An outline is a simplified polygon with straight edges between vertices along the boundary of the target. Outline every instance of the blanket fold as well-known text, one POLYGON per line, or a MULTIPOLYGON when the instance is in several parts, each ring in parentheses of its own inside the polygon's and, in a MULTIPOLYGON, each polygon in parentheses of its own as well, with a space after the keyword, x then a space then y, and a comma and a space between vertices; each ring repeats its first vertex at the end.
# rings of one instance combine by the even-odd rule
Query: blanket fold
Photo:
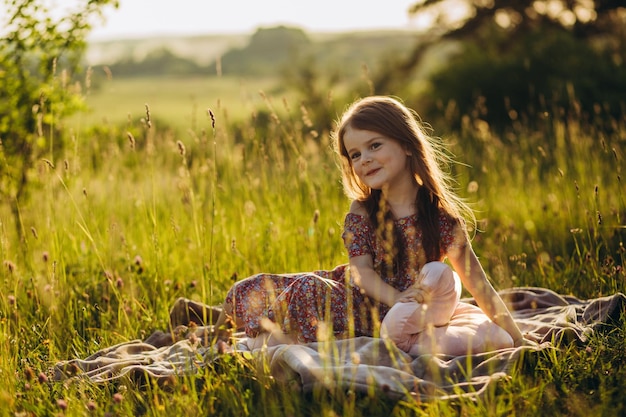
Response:
MULTIPOLYGON (((387 340, 368 337, 361 337, 300 345, 282 345, 249 351, 244 340, 236 340, 229 350, 231 354, 243 353, 254 358, 260 369, 267 369, 277 381, 309 392, 316 389, 340 390, 367 393, 374 388, 390 398, 398 399, 411 397, 426 401, 431 399, 481 395, 490 384, 508 375, 513 365, 530 353, 574 343, 585 344, 592 333, 617 325, 623 320, 626 307, 626 297, 623 293, 587 300, 558 294, 546 288, 524 287, 504 290, 499 293, 509 307, 520 328, 528 339, 538 343, 536 347, 521 347, 465 356, 423 355, 414 358, 397 348, 387 340)), ((124 378, 167 378, 180 375, 193 375, 225 351, 221 348, 217 349, 215 345, 206 346, 196 340, 185 339, 160 347, 138 340, 131 341, 103 349, 84 359, 74 359, 57 363, 54 368, 54 379, 85 378, 96 383, 124 378)), ((471 299, 463 300, 472 303, 471 299)))

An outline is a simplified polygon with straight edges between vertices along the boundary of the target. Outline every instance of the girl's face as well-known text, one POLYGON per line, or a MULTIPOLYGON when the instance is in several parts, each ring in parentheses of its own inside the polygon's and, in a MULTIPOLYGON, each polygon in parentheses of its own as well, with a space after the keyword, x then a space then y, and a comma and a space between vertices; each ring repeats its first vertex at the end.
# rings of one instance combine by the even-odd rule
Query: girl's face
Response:
POLYGON ((397 141, 376 132, 356 129, 348 126, 343 137, 343 141, 355 175, 368 187, 379 190, 384 188, 391 189, 414 181, 408 166, 408 153, 397 141))

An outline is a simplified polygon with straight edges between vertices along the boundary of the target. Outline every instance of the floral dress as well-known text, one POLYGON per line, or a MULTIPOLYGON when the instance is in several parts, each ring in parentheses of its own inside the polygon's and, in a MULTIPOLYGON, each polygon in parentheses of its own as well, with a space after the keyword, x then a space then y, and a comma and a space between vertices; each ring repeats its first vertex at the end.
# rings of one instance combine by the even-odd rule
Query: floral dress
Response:
MULTIPOLYGON (((348 264, 342 264, 333 269, 291 274, 257 274, 235 283, 226 296, 226 303, 232 305, 237 322, 242 323, 247 336, 254 337, 266 330, 263 319, 268 319, 280 327, 283 332, 294 336, 300 343, 316 342, 321 321, 330 326, 335 337, 362 336, 372 336, 389 307, 366 296, 361 289, 350 281, 348 264)), ((374 267, 384 281, 400 291, 404 291, 414 284, 419 272, 425 261, 416 214, 395 221, 395 225, 400 234, 407 256, 401 260, 397 273, 386 272, 383 261, 385 253, 383 246, 375 236, 375 231, 368 218, 354 213, 350 213, 345 217, 343 238, 349 257, 371 254, 374 263, 374 267)), ((441 260, 451 247, 464 244, 464 236, 458 221, 442 214, 439 218, 441 260)))

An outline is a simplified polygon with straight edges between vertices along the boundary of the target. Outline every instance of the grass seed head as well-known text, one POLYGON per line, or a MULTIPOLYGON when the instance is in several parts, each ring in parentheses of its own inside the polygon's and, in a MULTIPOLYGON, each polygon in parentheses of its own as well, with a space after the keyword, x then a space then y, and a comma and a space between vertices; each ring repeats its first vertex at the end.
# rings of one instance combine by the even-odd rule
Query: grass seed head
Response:
POLYGON ((29 366, 27 366, 24 370, 24 376, 27 381, 32 381, 34 378, 35 374, 33 369, 29 366))
POLYGON ((127 136, 128 140, 129 140, 130 147, 133 151, 135 149, 136 143, 135 139, 131 132, 128 131, 126 132, 127 136))
POLYGON ((5 260, 4 262, 4 266, 6 267, 9 272, 9 273, 13 273, 16 269, 17 268, 16 264, 8 260, 5 260))
POLYGON ((151 128, 152 126, 150 109, 148 104, 146 102, 145 107, 145 111, 146 115, 145 119, 145 123, 148 128, 151 128))
POLYGON ((176 143, 180 155, 184 157, 186 153, 186 149, 184 144, 179 140, 178 139, 176 143))
POLYGON ((215 116, 212 110, 209 107, 208 112, 208 113, 211 119, 211 125, 214 130, 215 126, 215 116))

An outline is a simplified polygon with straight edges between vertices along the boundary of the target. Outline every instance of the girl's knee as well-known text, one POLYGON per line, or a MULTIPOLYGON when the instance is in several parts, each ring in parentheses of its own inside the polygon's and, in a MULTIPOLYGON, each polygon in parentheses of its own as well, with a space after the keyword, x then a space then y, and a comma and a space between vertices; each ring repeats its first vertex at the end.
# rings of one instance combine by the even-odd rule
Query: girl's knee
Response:
POLYGON ((381 335, 391 340, 400 350, 408 351, 412 342, 416 335, 423 331, 426 325, 425 320, 425 315, 423 309, 423 305, 415 302, 406 302, 404 303, 396 303, 385 316, 381 324, 381 335))
POLYGON ((437 281, 440 277, 447 278, 452 278, 453 274, 452 269, 446 264, 442 262, 434 261, 426 264, 421 268, 420 273, 422 280, 431 281, 437 281))
POLYGON ((420 281, 423 286, 432 290, 438 289, 440 290, 445 289, 450 290, 460 286, 460 281, 450 266, 442 262, 429 262, 423 266, 420 272, 420 281))

